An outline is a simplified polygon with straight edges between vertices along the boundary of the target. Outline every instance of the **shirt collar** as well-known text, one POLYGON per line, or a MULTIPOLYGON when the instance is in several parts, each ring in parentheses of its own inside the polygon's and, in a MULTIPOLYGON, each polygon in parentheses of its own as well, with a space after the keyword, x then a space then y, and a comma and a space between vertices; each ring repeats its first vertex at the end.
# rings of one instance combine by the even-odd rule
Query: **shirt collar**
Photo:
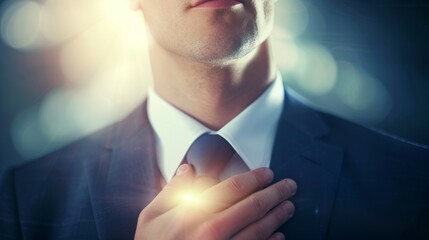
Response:
POLYGON ((226 139, 236 151, 250 169, 269 166, 278 121, 282 111, 284 99, 284 89, 282 80, 280 74, 278 74, 276 80, 252 103, 233 119, 217 132, 209 129, 193 118, 175 107, 163 99, 151 88, 148 93, 148 117, 157 137, 157 143, 158 161, 161 172, 167 181, 171 179, 193 141, 201 135, 208 132, 218 134, 226 139))

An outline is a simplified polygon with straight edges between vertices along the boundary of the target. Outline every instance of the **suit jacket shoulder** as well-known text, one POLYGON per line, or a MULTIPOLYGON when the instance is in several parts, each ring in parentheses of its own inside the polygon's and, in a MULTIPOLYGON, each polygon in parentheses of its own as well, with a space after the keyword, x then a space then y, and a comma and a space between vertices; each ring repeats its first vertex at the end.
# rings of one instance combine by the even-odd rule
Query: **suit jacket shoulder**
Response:
POLYGON ((292 239, 425 239, 429 234, 429 182, 428 174, 429 168, 429 151, 426 147, 411 143, 389 135, 310 108, 297 99, 288 97, 283 116, 279 124, 276 142, 273 152, 272 166, 278 179, 289 177, 297 181, 299 191, 292 200, 296 207, 295 216, 281 229, 292 239))
MULTIPOLYGON (((41 158, 11 169, 4 175, 0 184, 0 239, 19 239, 29 237, 35 239, 90 239, 103 238, 99 231, 104 228, 103 220, 96 221, 104 216, 108 204, 113 203, 121 204, 127 201, 123 199, 115 201, 119 194, 117 188, 123 191, 127 191, 131 185, 124 188, 120 187, 117 180, 122 179, 125 185, 134 178, 144 178, 145 170, 140 167, 150 160, 147 156, 148 138, 151 132, 145 114, 145 105, 143 104, 124 119, 95 133, 74 142, 41 158), (129 169, 142 170, 138 173, 133 174, 129 169), (134 164, 132 159, 138 159, 142 161, 134 164), (131 180, 127 173, 131 174, 131 180)), ((144 206, 145 197, 141 197, 141 203, 132 205, 136 209, 131 216, 132 221, 124 221, 112 230, 122 227, 128 231, 127 235, 120 231, 105 238, 115 239, 119 234, 126 238, 133 238, 136 216, 144 206)), ((121 222, 120 215, 116 215, 117 221, 121 222)))

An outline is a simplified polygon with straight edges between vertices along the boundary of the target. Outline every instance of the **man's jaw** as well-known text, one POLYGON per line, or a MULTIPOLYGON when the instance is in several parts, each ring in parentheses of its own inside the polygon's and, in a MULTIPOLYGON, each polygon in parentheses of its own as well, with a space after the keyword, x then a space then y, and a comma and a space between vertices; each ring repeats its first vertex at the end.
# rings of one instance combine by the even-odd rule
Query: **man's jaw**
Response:
POLYGON ((244 0, 192 0, 190 4, 190 8, 226 8, 234 6, 239 4, 243 4, 244 0))

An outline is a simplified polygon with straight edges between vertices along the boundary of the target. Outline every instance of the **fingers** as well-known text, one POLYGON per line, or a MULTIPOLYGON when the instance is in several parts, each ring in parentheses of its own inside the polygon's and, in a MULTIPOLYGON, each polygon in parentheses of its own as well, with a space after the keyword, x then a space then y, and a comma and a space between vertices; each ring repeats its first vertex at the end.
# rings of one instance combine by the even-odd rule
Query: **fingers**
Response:
POLYGON ((219 183, 219 180, 216 178, 201 176, 202 177, 198 177, 194 180, 193 187, 195 190, 196 191, 201 193, 202 192, 215 185, 219 183))
POLYGON ((249 195, 265 187, 270 184, 273 179, 273 173, 270 169, 266 168, 261 168, 234 176, 220 183, 205 191, 201 196, 205 199, 210 199, 208 209, 213 212, 217 212, 222 210, 238 202, 249 195))
POLYGON ((203 176, 204 177, 200 177, 194 178, 193 183, 186 191, 178 194, 178 199, 177 206, 180 207, 181 211, 189 212, 191 210, 192 212, 196 211, 202 213, 213 213, 209 210, 211 203, 210 205, 211 200, 202 197, 201 194, 203 191, 219 183, 219 179, 215 178, 203 176))
POLYGON ((274 234, 273 233, 277 229, 293 216, 294 210, 294 205, 289 201, 285 201, 278 206, 273 209, 269 212, 261 219, 256 222, 251 224, 234 236, 233 240, 237 240, 266 239, 270 239, 275 240, 280 239, 284 239, 284 235, 278 232, 274 234))
POLYGON ((272 235, 269 239, 270 240, 285 240, 285 235, 283 233, 277 232, 276 233, 272 235))
POLYGON ((176 206, 180 200, 180 194, 182 194, 192 187, 194 176, 194 171, 191 165, 187 164, 182 164, 178 169, 175 176, 172 179, 163 189, 150 204, 146 207, 147 211, 152 210, 156 210, 157 213, 163 213, 167 211, 176 206))
POLYGON ((228 233, 232 235, 236 233, 236 229, 241 229, 257 221, 265 216, 270 210, 294 195, 297 189, 296 184, 292 179, 286 179, 272 185, 251 195, 234 205, 218 214, 215 218, 215 223, 219 222, 218 226, 221 232, 228 233))

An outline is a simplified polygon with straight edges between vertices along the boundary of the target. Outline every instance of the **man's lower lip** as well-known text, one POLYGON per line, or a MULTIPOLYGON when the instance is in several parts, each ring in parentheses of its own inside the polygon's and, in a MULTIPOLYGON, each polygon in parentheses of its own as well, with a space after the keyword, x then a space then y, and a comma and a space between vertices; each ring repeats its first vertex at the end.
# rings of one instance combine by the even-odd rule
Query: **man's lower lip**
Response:
POLYGON ((195 8, 226 8, 234 6, 239 4, 243 4, 241 2, 234 0, 211 0, 195 6, 195 8))

